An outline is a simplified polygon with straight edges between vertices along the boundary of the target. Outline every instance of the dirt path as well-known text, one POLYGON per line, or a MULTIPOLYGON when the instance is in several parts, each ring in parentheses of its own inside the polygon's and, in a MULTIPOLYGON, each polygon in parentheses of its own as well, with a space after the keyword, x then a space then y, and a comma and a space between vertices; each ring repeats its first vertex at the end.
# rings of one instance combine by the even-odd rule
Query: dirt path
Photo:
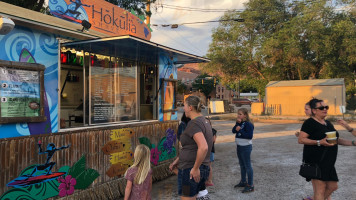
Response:
MULTIPOLYGON (((232 188, 240 179, 240 170, 238 164, 236 153, 236 146, 234 142, 234 136, 231 132, 234 121, 220 121, 213 121, 213 125, 218 131, 218 141, 215 146, 216 150, 215 158, 216 158, 213 168, 214 175, 213 178, 215 186, 208 188, 211 199, 223 200, 248 199, 258 200, 269 199, 279 199, 284 200, 300 199, 312 194, 312 188, 311 184, 298 175, 299 167, 301 163, 303 145, 298 144, 297 139, 294 135, 295 131, 300 129, 301 124, 263 123, 255 123, 255 133, 253 142, 252 163, 254 171, 254 176, 255 192, 247 194, 243 194, 240 190, 232 188)), ((355 191, 356 183, 356 147, 349 147, 339 146, 338 161, 337 159, 336 167, 340 181, 338 190, 331 196, 336 200, 352 200, 356 199, 355 191)), ((153 199, 178 199, 176 181, 177 176, 173 176, 163 181, 154 183, 152 195, 153 199)), ((345 131, 340 131, 341 137, 348 139, 356 139, 352 135, 345 131)), ((336 126, 336 130, 342 130, 340 126, 336 126)))

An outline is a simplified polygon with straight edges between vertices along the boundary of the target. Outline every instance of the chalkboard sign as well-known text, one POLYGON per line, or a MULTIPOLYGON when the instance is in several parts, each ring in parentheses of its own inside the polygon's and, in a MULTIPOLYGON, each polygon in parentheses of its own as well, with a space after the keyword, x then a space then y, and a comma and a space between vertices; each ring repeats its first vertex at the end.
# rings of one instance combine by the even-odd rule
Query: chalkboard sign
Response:
POLYGON ((34 122, 41 122, 46 120, 44 113, 43 103, 44 101, 44 73, 45 67, 40 64, 26 63, 6 61, 0 60, 0 123, 34 122))

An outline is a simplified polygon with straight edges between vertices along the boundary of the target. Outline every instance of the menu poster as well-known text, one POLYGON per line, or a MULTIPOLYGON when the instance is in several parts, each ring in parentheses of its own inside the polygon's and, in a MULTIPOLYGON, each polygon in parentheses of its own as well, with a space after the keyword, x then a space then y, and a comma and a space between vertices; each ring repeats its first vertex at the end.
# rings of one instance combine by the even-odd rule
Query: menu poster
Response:
POLYGON ((40 106, 43 100, 42 96, 43 92, 41 88, 41 82, 43 85, 43 78, 44 66, 40 65, 28 65, 21 63, 17 64, 16 62, 8 62, 4 64, 0 63, 0 123, 25 122, 39 122, 45 119, 43 112, 43 108, 40 106))
POLYGON ((40 115, 40 111, 39 107, 40 103, 40 94, 39 71, 32 71, 15 69, 11 69, 4 67, 0 67, 0 72, 1 88, 0 92, 1 100, 1 117, 32 117, 40 115))
POLYGON ((100 123, 106 123, 115 121, 115 116, 113 110, 115 94, 114 93, 114 77, 115 69, 111 67, 108 68, 102 65, 94 65, 91 69, 91 84, 92 82, 91 89, 91 115, 92 113, 91 120, 91 124, 100 123))

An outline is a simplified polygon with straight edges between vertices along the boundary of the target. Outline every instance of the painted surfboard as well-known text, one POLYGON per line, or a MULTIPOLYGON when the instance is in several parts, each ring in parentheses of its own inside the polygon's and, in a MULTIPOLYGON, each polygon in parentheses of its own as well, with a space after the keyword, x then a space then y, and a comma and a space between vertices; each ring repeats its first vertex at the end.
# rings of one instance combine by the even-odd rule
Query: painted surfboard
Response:
MULTIPOLYGON (((174 87, 173 82, 167 82, 167 85, 165 86, 164 99, 164 110, 169 110, 173 109, 174 97, 174 87)), ((171 116, 172 112, 165 112, 163 116, 163 120, 166 121, 171 120, 171 116)), ((168 77, 171 79, 173 79, 173 74, 172 74, 168 77)))
POLYGON ((26 175, 20 176, 18 177, 7 184, 8 187, 12 187, 19 188, 41 183, 45 182, 58 178, 58 177, 63 175, 67 173, 64 172, 55 172, 51 174, 40 175, 36 176, 24 176, 26 175))
POLYGON ((59 12, 54 11, 50 13, 57 17, 65 20, 81 24, 82 22, 82 20, 78 19, 75 18, 61 13, 59 12))
MULTIPOLYGON (((46 121, 38 123, 28 123, 28 127, 29 129, 30 135, 34 135, 50 133, 52 132, 51 127, 50 117, 50 113, 48 103, 46 92, 44 92, 44 114, 46 118, 46 121)), ((34 63, 36 63, 36 60, 33 56, 29 51, 28 49, 24 48, 23 48, 20 54, 19 58, 19 62, 34 63)))

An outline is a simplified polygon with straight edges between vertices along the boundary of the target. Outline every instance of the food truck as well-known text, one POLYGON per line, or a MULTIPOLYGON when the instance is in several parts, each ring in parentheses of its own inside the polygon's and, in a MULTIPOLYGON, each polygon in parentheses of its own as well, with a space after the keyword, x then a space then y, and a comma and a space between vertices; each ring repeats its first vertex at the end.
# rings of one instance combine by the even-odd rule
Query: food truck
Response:
POLYGON ((69 196, 74 199, 116 199, 123 196, 126 181, 123 176, 127 168, 133 163, 134 149, 139 144, 146 144, 151 150, 151 163, 153 170, 153 181, 161 180, 171 175, 167 166, 177 154, 177 131, 178 125, 176 100, 177 80, 177 66, 188 63, 209 62, 207 59, 167 47, 150 41, 151 30, 141 17, 102 0, 58 0, 49 2, 51 16, 5 3, 0 2, 0 21, 9 21, 13 23, 13 29, 0 37, 0 172, 0 199, 43 199, 69 196))

